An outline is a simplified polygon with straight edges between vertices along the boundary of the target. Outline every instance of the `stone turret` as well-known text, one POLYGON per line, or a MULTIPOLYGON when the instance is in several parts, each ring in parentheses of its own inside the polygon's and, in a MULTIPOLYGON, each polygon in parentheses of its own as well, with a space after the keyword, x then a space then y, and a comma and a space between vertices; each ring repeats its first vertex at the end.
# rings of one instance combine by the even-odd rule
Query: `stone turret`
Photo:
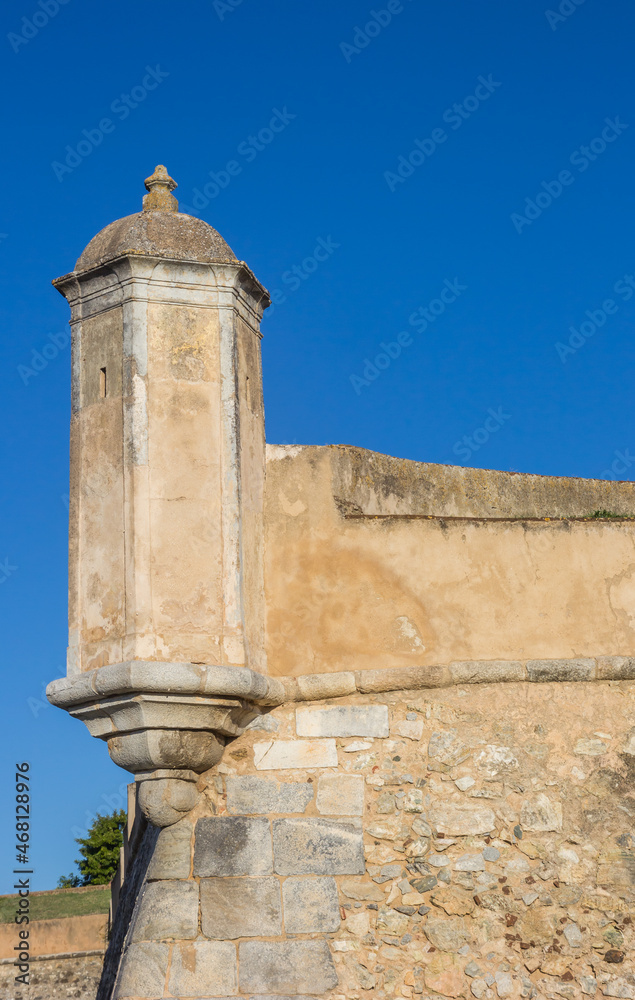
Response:
MULTIPOLYGON (((165 802, 167 776, 190 781, 218 760, 226 737, 240 734, 252 701, 269 699, 264 646, 263 551, 264 422, 259 325, 269 294, 216 230, 201 220, 178 212, 174 181, 162 165, 147 179, 142 211, 109 224, 90 241, 71 272, 53 283, 71 304, 72 384, 68 678, 51 685, 51 700, 86 722, 92 734, 107 740, 112 759, 145 781, 151 777, 160 784, 144 787, 142 801, 157 824, 179 816, 167 810, 152 813, 149 799, 165 802)), ((193 793, 179 785, 178 803, 189 804, 193 793)))

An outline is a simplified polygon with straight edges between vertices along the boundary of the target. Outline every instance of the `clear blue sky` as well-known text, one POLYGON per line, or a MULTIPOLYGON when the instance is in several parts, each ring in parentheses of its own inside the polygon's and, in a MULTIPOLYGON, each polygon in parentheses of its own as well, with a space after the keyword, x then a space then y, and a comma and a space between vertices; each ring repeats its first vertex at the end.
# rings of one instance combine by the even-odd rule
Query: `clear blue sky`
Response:
POLYGON ((69 386, 68 307, 49 282, 69 270, 88 240, 108 222, 140 209, 144 178, 163 162, 179 185, 176 196, 216 227, 268 288, 280 291, 278 306, 262 323, 267 433, 269 442, 349 443, 416 460, 585 477, 607 476, 614 461, 625 480, 635 474, 632 383, 635 298, 624 276, 635 274, 633 60, 634 8, 623 0, 564 0, 564 14, 546 17, 544 0, 429 3, 407 0, 374 6, 359 0, 173 3, 113 0, 106 6, 70 0, 9 0, 2 8, 3 198, 0 210, 2 470, 0 609, 2 617, 1 892, 11 888, 13 762, 28 759, 33 766, 33 855, 37 888, 52 887, 77 856, 73 836, 99 808, 108 810, 128 776, 110 762, 104 746, 64 713, 42 704, 42 686, 65 671, 69 386))

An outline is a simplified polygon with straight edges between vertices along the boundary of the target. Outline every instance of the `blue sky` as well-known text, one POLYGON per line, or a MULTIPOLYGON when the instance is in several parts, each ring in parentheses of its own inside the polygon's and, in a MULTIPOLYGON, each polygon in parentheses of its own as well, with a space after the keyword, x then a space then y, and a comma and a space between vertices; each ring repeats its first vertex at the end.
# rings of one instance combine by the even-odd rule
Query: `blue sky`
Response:
POLYGON ((417 460, 586 477, 635 475, 632 387, 635 253, 634 218, 633 7, 622 0, 567 0, 546 10, 546 2, 393 0, 372 7, 362 0, 201 2, 81 4, 78 0, 9 0, 2 8, 4 131, 0 220, 1 299, 2 517, 0 524, 0 642, 3 688, 0 781, 3 816, 0 891, 10 891, 14 841, 11 824, 14 761, 32 762, 34 885, 45 889, 73 867, 75 837, 95 812, 121 804, 127 775, 110 762, 104 745, 90 738, 84 726, 42 702, 42 686, 65 671, 69 387, 68 306, 49 281, 70 270, 88 240, 110 221, 140 209, 144 178, 163 162, 179 185, 176 195, 216 228, 269 289, 278 291, 276 308, 262 322, 267 438, 274 443, 347 443, 417 460))

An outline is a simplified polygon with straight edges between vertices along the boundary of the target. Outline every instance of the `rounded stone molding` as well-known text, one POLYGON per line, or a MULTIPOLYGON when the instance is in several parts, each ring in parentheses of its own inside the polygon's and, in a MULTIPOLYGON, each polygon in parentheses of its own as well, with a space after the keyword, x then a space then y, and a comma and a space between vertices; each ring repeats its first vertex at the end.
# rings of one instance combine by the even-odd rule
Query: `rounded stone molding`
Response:
POLYGON ((176 822, 195 804, 197 776, 220 762, 227 739, 239 736, 260 711, 258 707, 282 704, 286 694, 280 682, 245 668, 236 667, 147 661, 131 661, 107 666, 54 681, 46 687, 49 701, 84 722, 92 735, 107 742, 110 755, 116 764, 129 771, 141 782, 140 799, 144 813, 155 826, 167 826, 176 822))
POLYGON ((159 828, 173 826, 195 807, 198 796, 196 785, 198 776, 192 772, 159 770, 146 776, 140 776, 138 799, 141 810, 150 823, 159 828))
POLYGON ((188 768, 198 774, 209 769, 219 762, 222 756, 225 743, 224 738, 213 733, 199 730, 186 730, 151 729, 115 736, 108 740, 108 750, 113 761, 119 766, 131 772, 140 772, 155 768, 188 768))

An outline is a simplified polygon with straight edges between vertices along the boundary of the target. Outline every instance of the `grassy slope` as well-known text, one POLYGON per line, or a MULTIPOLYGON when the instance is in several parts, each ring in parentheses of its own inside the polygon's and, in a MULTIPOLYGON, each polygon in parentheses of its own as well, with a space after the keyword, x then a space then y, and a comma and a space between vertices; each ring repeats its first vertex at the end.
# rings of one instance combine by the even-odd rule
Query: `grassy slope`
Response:
MULTIPOLYGON (((35 920, 64 918, 73 916, 108 912, 110 899, 110 885, 104 885, 81 890, 67 890, 60 892, 54 892, 31 896, 30 903, 30 919, 35 920)), ((13 922, 19 896, 12 896, 6 897, 0 897, 0 923, 6 923, 13 922)))

